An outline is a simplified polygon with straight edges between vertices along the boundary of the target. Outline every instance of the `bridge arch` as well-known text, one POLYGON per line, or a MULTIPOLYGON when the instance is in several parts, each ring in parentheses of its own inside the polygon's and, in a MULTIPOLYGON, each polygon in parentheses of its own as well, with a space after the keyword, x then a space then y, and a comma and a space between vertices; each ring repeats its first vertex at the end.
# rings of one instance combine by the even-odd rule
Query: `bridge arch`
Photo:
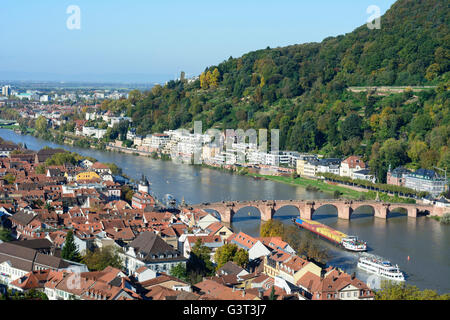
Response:
POLYGON ((416 207, 412 206, 403 205, 399 204, 400 205, 394 205, 390 206, 388 211, 387 214, 387 218, 397 217, 401 216, 405 216, 405 215, 413 217, 417 217, 417 215, 418 211, 416 207))
POLYGON ((246 206, 237 207, 233 209, 233 212, 232 219, 238 216, 239 218, 244 219, 251 219, 256 217, 260 219, 262 214, 260 208, 254 205, 244 205, 246 206))
POLYGON ((312 212, 311 219, 335 217, 339 217, 339 209, 337 205, 330 203, 326 203, 322 204, 318 204, 314 209, 312 212), (328 211, 324 214, 322 213, 323 209, 324 210, 328 211), (335 215, 334 213, 330 212, 335 212, 335 215))
POLYGON ((353 206, 351 214, 351 219, 358 218, 372 217, 375 216, 375 209, 372 205, 368 204, 359 204, 355 206, 353 206))
POLYGON ((299 207, 297 205, 293 204, 282 204, 282 205, 276 207, 274 210, 272 218, 279 218, 283 219, 283 217, 291 218, 294 217, 298 217, 301 215, 301 211, 299 207))

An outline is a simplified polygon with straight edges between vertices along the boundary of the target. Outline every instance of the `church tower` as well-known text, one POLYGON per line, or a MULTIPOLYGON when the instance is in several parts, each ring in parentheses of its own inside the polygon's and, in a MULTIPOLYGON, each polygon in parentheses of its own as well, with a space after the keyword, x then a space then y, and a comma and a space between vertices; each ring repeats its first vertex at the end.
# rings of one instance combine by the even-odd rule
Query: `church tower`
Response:
POLYGON ((147 179, 143 174, 142 177, 140 181, 139 182, 138 187, 138 191, 141 192, 146 193, 148 194, 150 190, 149 184, 150 185, 148 180, 147 179))

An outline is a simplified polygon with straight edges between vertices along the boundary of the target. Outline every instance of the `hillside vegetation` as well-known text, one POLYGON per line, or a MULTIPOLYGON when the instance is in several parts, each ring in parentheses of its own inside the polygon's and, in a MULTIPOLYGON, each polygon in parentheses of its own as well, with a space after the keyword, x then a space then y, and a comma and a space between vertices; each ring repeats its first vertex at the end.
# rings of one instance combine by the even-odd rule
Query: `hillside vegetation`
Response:
POLYGON ((207 67, 198 80, 190 83, 183 81, 171 81, 164 86, 156 86, 149 92, 132 91, 128 99, 104 102, 101 108, 125 113, 132 118, 138 134, 145 134, 183 127, 192 128, 193 121, 202 121, 204 130, 211 127, 236 129, 263 128, 280 130, 280 148, 305 152, 315 152, 334 157, 355 154, 363 155, 382 182, 389 163, 394 167, 405 164, 414 167, 431 168, 436 165, 450 168, 449 83, 450 54, 449 9, 447 1, 433 0, 399 0, 381 17, 381 29, 371 30, 364 25, 345 35, 326 38, 320 43, 309 43, 273 49, 269 48, 248 53, 239 58, 231 58, 215 66, 207 67), (345 90, 350 86, 425 86, 437 88, 418 92, 406 91, 402 93, 380 96, 365 92, 355 93, 345 90))

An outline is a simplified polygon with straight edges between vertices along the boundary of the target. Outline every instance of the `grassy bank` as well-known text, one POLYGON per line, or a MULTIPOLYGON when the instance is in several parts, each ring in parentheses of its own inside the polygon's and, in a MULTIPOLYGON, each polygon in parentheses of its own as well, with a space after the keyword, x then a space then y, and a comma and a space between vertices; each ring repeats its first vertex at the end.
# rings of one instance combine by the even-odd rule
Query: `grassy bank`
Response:
POLYGON ((0 129, 9 129, 11 130, 20 129, 20 126, 18 125, 12 125, 0 124, 0 129))
POLYGON ((331 185, 319 180, 308 179, 303 177, 298 177, 294 179, 290 177, 278 176, 263 175, 254 173, 250 173, 249 176, 267 179, 272 181, 284 183, 296 186, 300 186, 305 188, 309 187, 313 187, 320 191, 333 195, 337 191, 341 193, 342 198, 354 199, 358 199, 362 196, 364 196, 368 193, 364 192, 361 192, 340 186, 336 185, 331 185))
MULTIPOLYGON (((336 192, 340 193, 339 197, 342 198, 356 200, 375 200, 377 196, 377 192, 371 191, 366 192, 364 191, 358 191, 338 185, 332 185, 322 181, 300 177, 293 179, 291 177, 263 175, 254 173, 247 174, 250 176, 262 178, 273 181, 306 188, 311 188, 312 187, 319 191, 323 192, 328 193, 332 196, 334 196, 336 192)), ((395 196, 394 197, 383 193, 379 193, 379 199, 386 202, 397 203, 415 203, 415 200, 403 198, 395 196)))

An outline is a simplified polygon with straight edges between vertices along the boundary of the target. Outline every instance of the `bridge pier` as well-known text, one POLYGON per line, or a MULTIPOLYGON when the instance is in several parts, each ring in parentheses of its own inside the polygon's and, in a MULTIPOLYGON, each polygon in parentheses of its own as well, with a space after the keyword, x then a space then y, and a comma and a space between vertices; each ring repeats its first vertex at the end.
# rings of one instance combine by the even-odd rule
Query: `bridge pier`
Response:
POLYGON ((380 204, 375 206, 374 205, 375 217, 376 217, 384 219, 387 219, 388 211, 388 205, 386 204, 380 204))
POLYGON ((408 207, 407 209, 408 217, 418 218, 417 217, 418 213, 418 209, 415 207, 408 207))
POLYGON ((311 220, 312 218, 313 212, 314 214, 313 204, 306 203, 302 205, 301 204, 298 208, 300 213, 300 216, 301 218, 311 220))
POLYGON ((232 219, 235 213, 233 209, 231 208, 224 208, 226 209, 222 212, 219 212, 219 213, 221 217, 221 221, 225 223, 231 223, 232 219))
POLYGON ((268 205, 262 208, 257 208, 260 210, 261 218, 262 221, 267 221, 271 220, 275 212, 275 210, 273 206, 270 206, 268 205))
POLYGON ((353 210, 349 204, 343 204, 345 205, 338 206, 338 218, 346 220, 350 220, 350 217, 353 210))

